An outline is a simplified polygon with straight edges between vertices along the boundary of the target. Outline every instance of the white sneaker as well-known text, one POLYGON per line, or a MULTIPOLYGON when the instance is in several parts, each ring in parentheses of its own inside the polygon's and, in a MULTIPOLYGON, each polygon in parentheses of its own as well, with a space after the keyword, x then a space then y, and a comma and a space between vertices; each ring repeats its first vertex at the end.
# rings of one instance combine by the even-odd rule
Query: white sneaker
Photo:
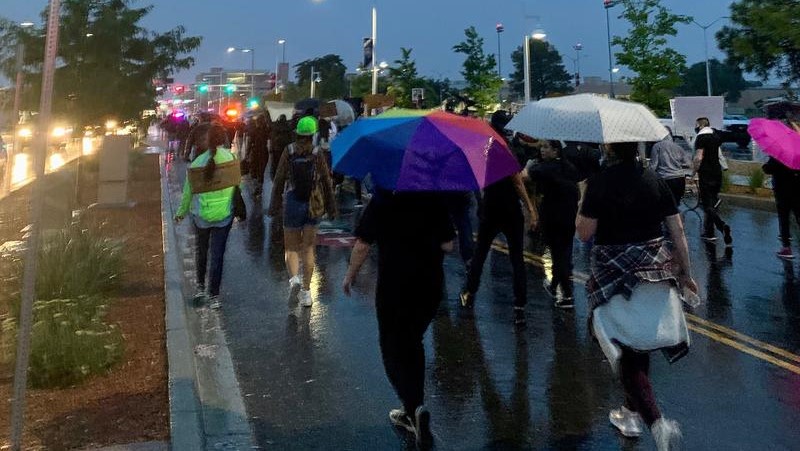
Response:
POLYGON ((677 421, 660 418, 651 426, 651 431, 658 451, 670 451, 679 450, 681 447, 682 435, 677 421))
POLYGON ((313 301, 310 292, 306 290, 301 290, 299 293, 299 302, 301 306, 306 307, 311 307, 313 303, 313 301))
POLYGON ((289 302, 297 298, 298 294, 301 290, 302 282, 299 276, 295 276, 289 279, 290 288, 289 289, 289 302))
POLYGON ((609 414, 609 419, 612 425, 617 428, 622 435, 629 438, 633 438, 641 436, 642 432, 642 427, 643 421, 641 417, 637 412, 633 412, 629 410, 624 406, 619 407, 621 408, 611 410, 609 414))
POLYGON ((209 308, 213 310, 219 310, 221 307, 220 298, 217 294, 216 296, 210 296, 209 299, 209 308))

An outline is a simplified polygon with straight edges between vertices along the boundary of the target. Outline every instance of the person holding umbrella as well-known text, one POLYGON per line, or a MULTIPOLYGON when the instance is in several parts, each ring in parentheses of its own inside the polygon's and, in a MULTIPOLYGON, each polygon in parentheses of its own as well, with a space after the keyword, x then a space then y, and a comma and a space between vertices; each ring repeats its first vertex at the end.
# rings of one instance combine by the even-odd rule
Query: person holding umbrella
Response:
POLYGON ((592 250, 591 276, 586 287, 591 310, 590 325, 593 334, 621 381, 625 394, 625 404, 609 413, 610 422, 626 437, 640 436, 644 425, 650 428, 659 451, 677 449, 681 436, 677 423, 663 418, 649 380, 649 353, 662 349, 672 363, 687 353, 689 342, 688 330, 682 306, 681 288, 688 304, 698 288, 692 277, 687 244, 680 215, 669 186, 652 171, 643 169, 637 162, 637 143, 613 143, 607 146, 606 155, 609 166, 602 172, 590 178, 577 222, 578 235, 584 242, 594 237, 595 244, 592 250), (674 247, 673 252, 667 244, 662 232, 662 222, 667 224, 674 247))
POLYGON ((444 286, 443 255, 453 249, 455 236, 443 192, 465 192, 483 188, 518 172, 520 168, 504 142, 485 122, 438 111, 391 110, 381 115, 358 120, 342 132, 332 143, 334 170, 358 179, 370 175, 379 190, 367 205, 355 234, 357 239, 342 286, 345 294, 350 295, 358 272, 367 259, 370 245, 378 246, 377 288, 375 298, 381 352, 386 374, 403 406, 389 412, 390 421, 398 428, 413 433, 419 448, 427 448, 434 440, 430 428, 430 413, 424 404, 425 356, 423 338, 442 300, 444 286))
POLYGON ((695 148, 696 152, 694 160, 695 169, 699 177, 699 194, 704 213, 704 231, 701 237, 705 242, 713 242, 717 239, 714 233, 714 228, 723 233, 724 242, 729 248, 732 244, 731 228, 721 219, 717 210, 719 200, 718 196, 722 186, 722 168, 719 157, 720 153, 721 140, 715 131, 711 126, 708 118, 702 117, 697 119, 696 125, 697 136, 695 142, 695 148))
POLYGON ((311 307, 313 302, 310 290, 310 286, 315 264, 316 237, 319 218, 326 212, 331 218, 337 214, 328 164, 313 143, 314 136, 317 132, 317 120, 307 115, 298 121, 296 130, 297 140, 288 146, 282 155, 274 181, 270 207, 268 213, 273 219, 282 210, 285 247, 285 259, 290 278, 290 300, 298 296, 300 304, 304 307, 311 307), (303 266, 303 277, 299 275, 301 259, 303 266))

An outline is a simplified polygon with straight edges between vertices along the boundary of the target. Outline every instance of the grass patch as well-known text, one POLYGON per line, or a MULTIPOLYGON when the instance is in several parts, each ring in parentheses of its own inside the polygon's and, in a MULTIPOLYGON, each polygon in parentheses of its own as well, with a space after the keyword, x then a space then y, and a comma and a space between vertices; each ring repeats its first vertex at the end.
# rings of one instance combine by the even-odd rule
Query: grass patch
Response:
POLYGON ((726 193, 730 192, 732 183, 731 180, 730 171, 723 171, 722 173, 722 177, 721 192, 726 193))
MULTIPOLYGON (((116 292, 119 286, 119 275, 122 267, 121 244, 101 237, 99 231, 84 229, 73 223, 58 233, 43 238, 43 244, 38 254, 39 259, 30 364, 30 382, 33 387, 62 387, 72 385, 91 375, 108 370, 122 355, 122 338, 116 327, 103 322, 107 306, 107 299, 116 292)), ((20 286, 23 267, 21 258, 8 265, 10 274, 0 275, 5 282, 0 299, 8 303, 12 314, 3 323, 0 332, 0 357, 9 362, 13 359, 20 305, 20 286)))
POLYGON ((748 186, 750 189, 751 193, 756 194, 757 190, 763 187, 765 180, 765 175, 761 167, 752 168, 748 176, 748 186))

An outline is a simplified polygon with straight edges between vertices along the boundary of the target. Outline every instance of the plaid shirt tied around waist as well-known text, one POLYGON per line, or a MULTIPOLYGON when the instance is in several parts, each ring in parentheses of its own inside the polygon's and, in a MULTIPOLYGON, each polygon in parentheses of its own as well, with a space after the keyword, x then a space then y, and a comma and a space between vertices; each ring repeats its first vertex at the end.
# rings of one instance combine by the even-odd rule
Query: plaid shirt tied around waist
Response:
POLYGON ((586 284, 587 294, 591 310, 608 302, 614 295, 621 294, 628 300, 636 286, 641 282, 658 282, 667 281, 677 288, 678 284, 671 267, 671 253, 663 238, 659 238, 637 244, 613 245, 595 245, 592 251, 592 266, 591 276, 586 284))

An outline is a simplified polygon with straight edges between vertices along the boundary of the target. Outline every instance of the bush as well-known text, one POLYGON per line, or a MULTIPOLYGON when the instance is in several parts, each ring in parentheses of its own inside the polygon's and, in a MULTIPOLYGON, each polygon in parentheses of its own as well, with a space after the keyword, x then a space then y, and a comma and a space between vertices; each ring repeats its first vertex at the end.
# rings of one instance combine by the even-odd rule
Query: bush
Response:
POLYGON ((729 171, 723 171, 722 173, 722 177, 721 192, 726 193, 730 191, 731 183, 731 181, 729 171))
MULTIPOLYGON (((122 338, 116 327, 103 322, 107 303, 106 299, 117 290, 122 263, 120 244, 100 237, 98 233, 81 228, 74 224, 53 235, 43 238, 43 244, 39 252, 39 267, 37 277, 37 300, 34 304, 34 321, 31 345, 30 370, 30 385, 37 387, 62 387, 74 384, 88 376, 109 369, 122 355, 122 338)), ((20 303, 19 288, 23 267, 21 259, 12 263, 13 275, 1 290, 5 301, 10 301, 11 317, 4 322, 0 331, 0 356, 7 360, 14 355, 13 344, 19 318, 20 303)))
POLYGON ((760 167, 756 167, 751 169, 748 180, 748 183, 751 193, 755 194, 759 188, 763 188, 764 183, 765 179, 765 175, 763 171, 760 167))

